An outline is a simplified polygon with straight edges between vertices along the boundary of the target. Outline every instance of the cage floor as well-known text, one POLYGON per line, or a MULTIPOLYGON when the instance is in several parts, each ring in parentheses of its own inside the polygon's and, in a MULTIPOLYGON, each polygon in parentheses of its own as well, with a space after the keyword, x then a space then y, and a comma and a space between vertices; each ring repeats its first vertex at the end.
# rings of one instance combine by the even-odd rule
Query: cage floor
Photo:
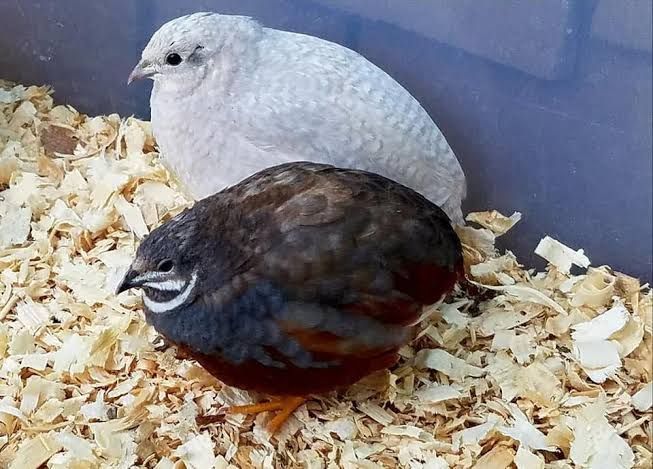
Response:
POLYGON ((263 426, 268 416, 227 415, 206 426, 198 416, 219 415, 227 405, 249 403, 262 397, 221 385, 193 362, 178 358, 144 322, 137 294, 112 295, 141 237, 190 203, 159 162, 149 123, 116 115, 88 117, 65 105, 54 105, 49 88, 0 83, 0 467, 27 469, 48 468, 144 467, 197 469, 245 467, 364 468, 394 467, 411 468, 643 468, 652 466, 652 297, 650 287, 605 266, 592 267, 588 255, 545 237, 535 251, 549 262, 544 273, 520 265, 511 252, 497 252, 494 240, 518 222, 521 214, 506 217, 494 211, 470 214, 470 225, 458 230, 464 244, 466 267, 474 288, 461 290, 426 312, 417 341, 402 349, 402 360, 394 369, 369 377, 343 393, 318 397, 299 409, 276 438, 270 439, 263 426))

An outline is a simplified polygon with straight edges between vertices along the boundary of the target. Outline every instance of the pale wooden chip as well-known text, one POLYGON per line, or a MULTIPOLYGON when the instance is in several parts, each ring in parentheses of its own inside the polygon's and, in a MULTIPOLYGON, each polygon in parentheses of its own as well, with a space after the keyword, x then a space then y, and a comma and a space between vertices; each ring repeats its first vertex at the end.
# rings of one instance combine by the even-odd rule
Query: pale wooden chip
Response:
POLYGON ((515 455, 514 451, 509 448, 501 446, 497 446, 480 458, 473 467, 473 469, 504 469, 509 467, 513 463, 515 455))
POLYGON ((424 349, 419 351, 415 357, 415 363, 418 368, 425 368, 442 372, 443 373, 455 380, 461 380, 467 376, 479 377, 484 375, 485 371, 481 368, 468 364, 463 360, 453 356, 444 350, 436 349, 424 349))
POLYGON ((530 286, 518 284, 514 285, 496 286, 486 285, 471 281, 472 283, 480 287, 505 293, 513 296, 523 301, 539 304, 546 306, 561 314, 567 314, 567 311, 559 304, 547 296, 542 292, 530 286))
POLYGON ((569 303, 573 306, 586 306, 597 307, 606 306, 611 300, 615 290, 616 282, 616 277, 600 269, 590 269, 589 273, 579 282, 575 286, 573 290, 574 294, 569 303))
POLYGON ((632 320, 633 326, 629 328, 627 332, 621 336, 616 335, 632 321, 627 309, 622 304, 618 304, 609 310, 589 321, 571 326, 575 330, 572 334, 574 350, 574 354, 589 377, 596 383, 603 383, 607 379, 613 376, 621 366, 621 358, 634 350, 639 344, 643 337, 643 329, 638 321, 632 320), (622 339, 624 346, 620 345, 618 337, 622 339))
POLYGON ((526 398, 540 405, 549 406, 562 396, 561 383, 557 376, 543 364, 537 361, 526 367, 518 365, 504 352, 498 352, 489 365, 487 369, 490 379, 497 382, 501 390, 501 395, 505 402, 510 402, 517 397, 526 398))
POLYGON ((352 440, 356 437, 358 433, 358 429, 352 417, 343 417, 329 422, 325 423, 325 430, 329 433, 333 433, 337 435, 342 441, 352 440))
POLYGON ((496 253, 495 244, 496 237, 494 233, 486 228, 478 229, 467 226, 456 226, 455 229, 460 239, 463 244, 474 248, 486 256, 492 256, 496 253))
POLYGON ((463 446, 478 445, 494 430, 499 426, 500 422, 497 416, 493 414, 490 414, 488 421, 484 423, 454 433, 453 438, 456 447, 463 446))
POLYGON ((415 397, 423 403, 433 404, 462 397, 462 393, 454 387, 449 385, 441 385, 434 383, 432 383, 419 389, 415 393, 415 397))
POLYGON ((466 217, 467 221, 476 223, 492 231, 498 236, 506 233, 517 223, 521 220, 522 216, 521 212, 515 212, 508 218, 497 211, 493 210, 488 212, 470 212, 466 217))
POLYGON ((513 422, 512 426, 502 426, 498 427, 498 431, 512 438, 520 443, 520 447, 527 449, 546 450, 552 451, 556 449, 550 446, 546 439, 546 436, 533 425, 517 405, 511 403, 506 406, 510 412, 513 418, 513 422))
POLYGON ((593 382, 598 383, 603 383, 609 378, 613 377, 622 365, 617 346, 614 342, 603 340, 604 341, 580 342, 574 342, 573 347, 574 355, 576 356, 584 370, 593 382))
POLYGON ((572 264, 584 268, 589 267, 590 261, 582 249, 575 251, 551 237, 547 236, 540 241, 535 250, 535 254, 540 256, 547 260, 550 264, 554 266, 563 274, 569 274, 572 264))
POLYGON ((0 217, 0 249, 3 248, 22 244, 26 242, 31 230, 31 225, 32 211, 30 207, 9 207, 5 215, 0 217))
POLYGON ((86 461, 95 462, 96 458, 93 451, 94 447, 89 441, 79 437, 68 431, 64 431, 55 435, 55 439, 65 450, 70 452, 72 457, 78 460, 82 460, 86 461))
POLYGON ((545 465, 545 461, 541 458, 524 447, 520 445, 515 457, 514 462, 518 469, 544 469, 545 465))
POLYGON ((598 468, 631 469, 634 464, 634 456, 633 452, 626 442, 620 437, 605 417, 605 406, 598 402, 585 407, 579 411, 573 424, 574 439, 570 452, 570 459, 577 465, 581 467, 598 468))
POLYGON ((574 331, 571 338, 578 342, 590 342, 600 340, 605 340, 609 338, 615 333, 622 329, 627 323, 629 319, 629 312, 623 305, 619 304, 588 322, 580 323, 573 326, 574 331))
POLYGON ((23 442, 10 465, 8 469, 38 469, 41 465, 45 463, 56 453, 61 450, 62 446, 52 435, 39 435, 23 442))
POLYGON ((363 402, 358 405, 358 409, 365 414, 374 420, 381 424, 385 426, 391 424, 394 419, 389 413, 376 404, 369 402, 363 402))
POLYGON ((632 401, 635 408, 636 409, 641 412, 645 412, 649 410, 653 405, 653 381, 647 384, 638 391, 632 396, 632 401))
POLYGON ((204 433, 194 437, 176 449, 174 454, 183 461, 187 469, 201 469, 213 467, 215 460, 214 445, 208 434, 204 433))
POLYGON ((124 219, 130 230, 139 238, 144 238, 149 232, 148 228, 138 207, 126 201, 123 196, 118 196, 115 203, 115 206, 118 212, 124 219))

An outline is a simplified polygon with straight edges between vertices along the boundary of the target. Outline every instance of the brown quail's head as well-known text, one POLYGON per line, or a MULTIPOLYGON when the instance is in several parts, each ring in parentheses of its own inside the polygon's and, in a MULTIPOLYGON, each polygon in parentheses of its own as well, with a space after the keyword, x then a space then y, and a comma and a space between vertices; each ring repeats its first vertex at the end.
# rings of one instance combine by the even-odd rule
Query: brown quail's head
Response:
POLYGON ((151 233, 139 246, 136 256, 118 289, 117 293, 133 288, 143 288, 146 311, 157 312, 169 312, 183 307, 194 300, 201 273, 205 269, 204 262, 210 262, 210 257, 201 254, 203 247, 201 241, 197 239, 199 232, 198 227, 197 210, 186 210, 151 233))

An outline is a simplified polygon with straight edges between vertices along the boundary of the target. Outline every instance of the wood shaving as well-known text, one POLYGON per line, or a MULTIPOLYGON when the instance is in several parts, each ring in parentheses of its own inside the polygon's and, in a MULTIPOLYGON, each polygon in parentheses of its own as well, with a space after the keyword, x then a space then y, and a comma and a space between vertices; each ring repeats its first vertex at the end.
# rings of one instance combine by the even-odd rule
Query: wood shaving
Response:
POLYGON ((575 438, 571 446, 570 455, 571 460, 579 467, 614 469, 634 467, 635 457, 631 448, 617 433, 605 417, 606 410, 603 402, 598 401, 595 403, 587 406, 580 410, 571 424, 575 438))
POLYGON ((590 265, 590 261, 582 249, 575 251, 556 240, 546 235, 540 242, 535 249, 535 253, 548 261, 550 265, 554 266, 562 273, 569 274, 572 264, 586 269, 590 265))
POLYGON ((643 468, 652 466, 653 301, 649 287, 606 266, 591 268, 583 250, 573 250, 546 236, 535 251, 550 262, 544 273, 521 266, 511 252, 498 252, 494 241, 520 221, 521 213, 507 217, 495 211, 470 214, 471 225, 457 228, 463 243, 466 269, 476 293, 459 288, 446 302, 429 308, 415 342, 401 349, 401 360, 395 368, 370 376, 345 391, 319 397, 302 406, 276 440, 269 441, 262 425, 265 419, 231 415, 205 426, 196 417, 219 415, 222 407, 251 402, 256 396, 223 385, 173 349, 162 347, 157 333, 143 321, 140 296, 129 291, 116 297, 113 292, 142 237, 189 205, 189 201, 159 161, 149 123, 116 115, 89 117, 66 105, 54 105, 49 88, 0 82, 0 404, 0 468, 243 468, 492 468, 643 468), (579 275, 570 273, 572 264, 588 270, 579 275))
POLYGON ((522 216, 521 212, 515 212, 509 217, 507 217, 497 211, 493 210, 492 211, 480 212, 471 212, 466 216, 466 220, 482 226, 492 231, 495 235, 499 236, 507 232, 516 224, 521 220, 522 216))
POLYGON ((544 459, 521 446, 520 446, 513 461, 518 469, 544 469, 545 465, 544 459))
POLYGON ((632 396, 632 401, 633 405, 638 411, 642 412, 646 412, 650 410, 653 405, 653 382, 649 382, 648 384, 643 387, 632 396))
POLYGON ((575 356, 589 377, 596 383, 602 383, 608 378, 614 375, 621 365, 621 359, 628 355, 641 343, 644 333, 643 324, 636 318, 632 318, 626 307, 621 304, 618 304, 589 321, 576 324, 571 328, 575 329, 572 335, 575 356))

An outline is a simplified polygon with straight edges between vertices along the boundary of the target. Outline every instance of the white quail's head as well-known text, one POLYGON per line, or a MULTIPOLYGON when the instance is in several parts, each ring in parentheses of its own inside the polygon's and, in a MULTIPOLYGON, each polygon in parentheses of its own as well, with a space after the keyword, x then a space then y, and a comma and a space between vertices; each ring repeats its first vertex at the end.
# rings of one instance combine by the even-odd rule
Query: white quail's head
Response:
POLYGON ((238 58, 248 50, 262 28, 258 23, 249 17, 217 14, 209 12, 199 12, 170 20, 154 33, 141 55, 141 59, 129 76, 128 84, 137 79, 150 78, 161 83, 191 88, 196 87, 205 77, 213 72, 220 73, 229 72, 230 64, 238 62, 238 58), (220 57, 222 66, 216 66, 216 57, 220 57))

